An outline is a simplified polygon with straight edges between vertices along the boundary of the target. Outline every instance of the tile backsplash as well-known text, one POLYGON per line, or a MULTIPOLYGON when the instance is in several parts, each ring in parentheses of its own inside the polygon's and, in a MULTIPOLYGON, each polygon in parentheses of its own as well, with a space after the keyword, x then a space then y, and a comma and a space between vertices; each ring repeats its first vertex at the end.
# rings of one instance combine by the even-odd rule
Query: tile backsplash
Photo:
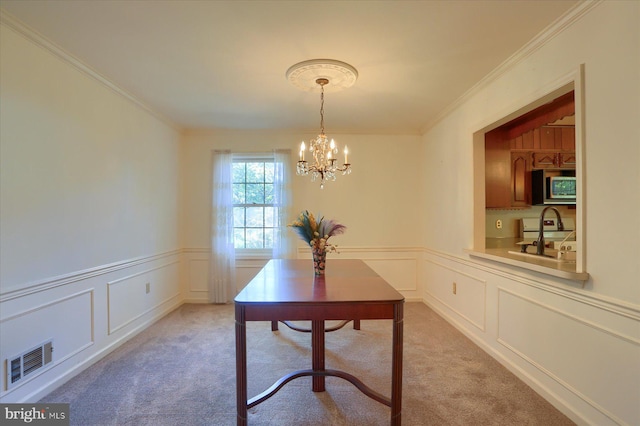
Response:
MULTIPOLYGON (((524 217, 531 217, 538 218, 542 210, 545 206, 532 206, 531 208, 521 209, 486 209, 485 216, 485 226, 486 238, 514 238, 519 237, 520 231, 520 219, 524 217), (502 223, 502 228, 497 230, 496 223, 499 219, 502 223)), ((560 212, 562 218, 572 218, 575 220, 576 214, 576 210, 567 206, 556 206, 560 212)), ((552 214, 550 211, 546 214, 552 214)))

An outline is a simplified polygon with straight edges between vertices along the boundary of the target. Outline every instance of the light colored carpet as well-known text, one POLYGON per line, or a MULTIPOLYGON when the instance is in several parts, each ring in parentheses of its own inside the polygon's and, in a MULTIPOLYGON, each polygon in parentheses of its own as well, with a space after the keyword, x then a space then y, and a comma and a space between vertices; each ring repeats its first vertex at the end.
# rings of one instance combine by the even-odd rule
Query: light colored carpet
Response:
MULTIPOLYGON (((188 304, 180 307, 44 398, 40 402, 57 402, 70 403, 71 424, 84 426, 107 425, 236 425, 235 388, 235 334, 233 305, 202 305, 188 304)), ((406 425, 573 425, 570 420, 440 317, 422 303, 405 303, 403 391, 402 421, 406 425)), ((388 425, 390 416, 389 408, 368 398, 348 382, 338 378, 327 377, 326 393, 311 392, 311 377, 291 381, 272 398, 249 410, 249 425, 388 425)), ((385 395, 390 396, 391 321, 362 321, 361 331, 353 330, 350 324, 341 330, 326 334, 326 367, 352 373, 370 387, 385 395)), ((310 333, 299 333, 280 324, 280 331, 271 332, 270 322, 247 323, 248 389, 250 397, 260 393, 282 376, 294 370, 311 368, 310 333)))

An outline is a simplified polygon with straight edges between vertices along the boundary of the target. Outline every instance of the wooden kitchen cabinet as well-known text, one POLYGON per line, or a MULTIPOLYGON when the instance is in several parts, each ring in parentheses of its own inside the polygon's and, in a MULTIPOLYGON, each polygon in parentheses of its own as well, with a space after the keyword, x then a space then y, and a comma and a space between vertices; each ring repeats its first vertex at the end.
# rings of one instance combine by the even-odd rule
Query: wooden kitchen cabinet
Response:
POLYGON ((543 126, 533 130, 533 150, 539 150, 571 151, 575 151, 575 128, 572 126, 543 126))
POLYGON ((574 93, 570 92, 556 98, 553 102, 545 104, 485 134, 485 181, 486 207, 506 209, 513 208, 526 208, 532 204, 532 171, 539 169, 576 169, 575 146, 575 130, 571 116, 575 114, 574 93))
POLYGON ((531 171, 532 159, 531 152, 527 151, 511 151, 511 184, 510 190, 511 194, 510 205, 512 207, 525 207, 531 204, 531 171))
POLYGON ((557 139, 556 135, 556 149, 559 149, 563 151, 570 151, 575 153, 575 127, 571 126, 566 126, 564 127, 558 128, 560 132, 560 146, 558 146, 557 139))
POLYGON ((485 204, 487 208, 509 209, 514 208, 524 208, 532 205, 531 174, 532 170, 541 169, 575 169, 575 152, 556 149, 549 150, 533 149, 513 149, 514 145, 520 147, 528 146, 535 138, 539 139, 542 132, 538 131, 536 137, 533 132, 518 138, 506 140, 504 132, 494 131, 486 134, 485 139, 485 204))
POLYGON ((552 127, 546 127, 542 127, 534 130, 534 148, 542 150, 556 150, 556 128, 552 127), (535 146, 536 134, 537 131, 539 142, 538 146, 535 146))
POLYGON ((558 153, 554 150, 549 151, 543 150, 538 150, 532 153, 532 168, 538 169, 553 168, 557 168, 557 155, 558 153))
POLYGON ((486 133, 485 137, 485 204, 486 208, 511 208, 511 191, 510 187, 511 175, 511 166, 509 140, 507 140, 502 132, 497 130, 486 133))
POLYGON ((533 142, 532 169, 565 168, 569 169, 574 168, 576 164, 575 153, 575 128, 571 126, 544 126, 533 130, 533 142))
POLYGON ((486 207, 503 209, 528 207, 532 204, 531 178, 531 170, 542 169, 574 169, 576 164, 575 157, 575 152, 567 152, 552 150, 512 150, 513 140, 506 141, 494 135, 494 137, 487 137, 485 144, 485 169, 486 207))
POLYGON ((575 169, 577 164, 575 150, 570 152, 560 152, 559 154, 558 167, 561 168, 571 169, 575 169))
POLYGON ((575 128, 572 126, 544 126, 539 128, 533 129, 510 139, 510 146, 511 150, 530 150, 567 151, 575 151, 575 128))
POLYGON ((541 169, 558 168, 573 169, 576 165, 575 151, 571 151, 541 150, 532 152, 532 169, 541 169))

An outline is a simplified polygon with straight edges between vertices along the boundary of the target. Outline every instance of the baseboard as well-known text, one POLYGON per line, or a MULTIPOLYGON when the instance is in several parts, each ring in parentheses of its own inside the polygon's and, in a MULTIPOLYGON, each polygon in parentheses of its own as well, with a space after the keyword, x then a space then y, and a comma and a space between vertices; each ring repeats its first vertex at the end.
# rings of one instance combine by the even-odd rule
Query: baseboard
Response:
POLYGON ((591 423, 571 407, 567 402, 554 392, 549 389, 533 376, 516 365, 501 353, 479 338, 462 323, 435 304, 430 302, 427 298, 423 298, 422 302, 434 311, 468 338, 475 344, 515 375, 575 423, 579 425, 587 425, 591 423))
POLYGON ((205 304, 212 303, 207 300, 209 299, 192 298, 188 298, 190 299, 185 299, 183 300, 183 304, 205 304))

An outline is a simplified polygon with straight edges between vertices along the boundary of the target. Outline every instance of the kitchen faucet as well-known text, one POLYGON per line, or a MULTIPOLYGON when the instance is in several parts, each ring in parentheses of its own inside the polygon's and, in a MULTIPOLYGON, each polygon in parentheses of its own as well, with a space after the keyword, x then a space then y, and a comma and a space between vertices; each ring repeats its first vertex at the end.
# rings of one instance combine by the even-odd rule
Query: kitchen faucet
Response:
POLYGON ((556 215, 558 221, 557 230, 562 231, 564 230, 564 226, 559 212, 556 208, 551 206, 546 206, 542 211, 540 216, 539 229, 539 234, 538 238, 536 242, 536 255, 544 255, 545 242, 544 239, 544 217, 547 210, 550 209, 554 211, 556 215))

